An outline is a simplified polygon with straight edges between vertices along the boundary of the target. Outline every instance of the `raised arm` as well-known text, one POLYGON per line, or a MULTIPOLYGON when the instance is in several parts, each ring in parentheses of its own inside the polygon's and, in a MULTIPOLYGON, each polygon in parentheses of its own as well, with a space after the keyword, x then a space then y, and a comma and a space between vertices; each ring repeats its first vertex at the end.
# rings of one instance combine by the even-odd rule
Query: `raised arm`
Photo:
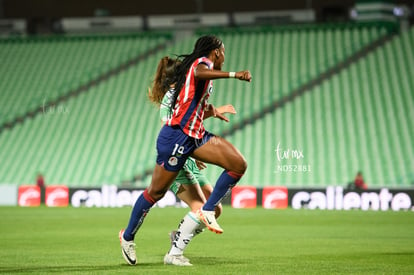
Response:
POLYGON ((203 80, 210 80, 222 78, 237 78, 237 79, 246 81, 251 82, 251 75, 249 71, 229 72, 227 72, 219 70, 212 70, 208 68, 205 64, 200 64, 196 67, 195 72, 195 78, 203 80))

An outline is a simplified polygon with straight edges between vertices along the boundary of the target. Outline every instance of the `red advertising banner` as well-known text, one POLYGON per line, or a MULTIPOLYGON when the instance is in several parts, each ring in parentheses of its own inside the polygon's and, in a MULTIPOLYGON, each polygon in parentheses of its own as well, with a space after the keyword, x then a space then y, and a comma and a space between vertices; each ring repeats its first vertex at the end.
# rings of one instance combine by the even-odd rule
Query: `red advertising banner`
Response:
POLYGON ((232 189, 231 204, 233 208, 255 208, 257 205, 257 191, 256 187, 250 186, 236 186, 232 189))
POLYGON ((262 204, 263 208, 268 209, 284 209, 288 207, 288 190, 286 187, 282 186, 268 186, 270 187, 265 187, 263 188, 262 199, 262 204))
POLYGON ((69 189, 67 186, 59 185, 51 185, 53 186, 48 186, 46 187, 45 198, 46 205, 49 207, 67 207, 69 203, 69 189))
POLYGON ((21 206, 28 207, 39 206, 41 203, 41 191, 39 187, 35 185, 21 185, 23 186, 19 186, 18 193, 18 205, 21 206))

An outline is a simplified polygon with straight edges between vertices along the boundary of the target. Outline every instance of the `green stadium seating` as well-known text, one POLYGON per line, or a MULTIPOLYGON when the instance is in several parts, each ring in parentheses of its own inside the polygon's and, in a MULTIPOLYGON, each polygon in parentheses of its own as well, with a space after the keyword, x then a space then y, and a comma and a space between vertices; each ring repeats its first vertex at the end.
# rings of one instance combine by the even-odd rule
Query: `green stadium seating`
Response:
MULTIPOLYGON (((353 178, 358 169, 362 171, 370 187, 392 186, 403 187, 411 186, 414 180, 412 166, 414 155, 412 145, 414 130, 410 123, 413 116, 414 65, 414 31, 411 29, 311 90, 249 124, 228 133, 226 137, 242 151, 250 166, 240 184, 259 185, 284 185, 292 187, 322 187, 328 185, 344 185, 353 178), (305 158, 299 160, 277 161, 276 150, 278 143, 285 149, 302 150, 305 158), (277 165, 308 165, 312 171, 300 172, 276 172, 277 165)), ((147 91, 159 60, 163 55, 190 53, 198 34, 173 43, 165 49, 149 55, 138 63, 90 88, 85 92, 60 103, 54 109, 47 106, 44 112, 0 133, 1 182, 22 184, 34 181, 37 171, 45 173, 46 183, 62 183, 72 186, 98 186, 106 183, 121 184, 137 176, 143 179, 137 185, 148 185, 155 160, 155 143, 160 126, 157 107, 147 100, 147 91)), ((224 41, 226 48, 226 61, 223 70, 251 69, 254 81, 250 84, 235 80, 218 80, 214 82, 215 91, 210 100, 216 106, 232 103, 239 113, 230 117, 231 123, 210 119, 206 122, 206 128, 217 134, 225 132, 255 115, 377 39, 388 33, 386 28, 378 25, 348 26, 269 28, 261 30, 221 31, 217 33, 224 41)), ((15 92, 0 94, 4 109, 0 107, 3 123, 41 105, 43 100, 56 98, 163 42, 168 38, 140 35, 136 37, 89 38, 85 40, 80 38, 45 41, 26 41, 31 47, 22 42, 0 42, 0 57, 9 56, 9 69, 0 66, 0 88, 15 92), (63 51, 71 51, 72 59, 62 56, 63 51), (56 71, 60 63, 67 64, 64 71, 56 71), (22 65, 27 58, 27 64, 42 64, 36 71, 34 65, 22 65), (30 87, 38 92, 27 93, 30 87)), ((205 172, 213 183, 218 176, 221 169, 210 165, 205 172)))
POLYGON ((71 37, 46 38, 0 39, 0 58, 2 62, 0 69, 0 119, 0 125, 7 122, 11 122, 14 118, 24 115, 62 96, 115 67, 147 51, 167 39, 165 35, 154 36, 127 35, 121 36, 71 37))
MULTIPOLYGON (((251 126, 243 128, 242 138, 239 131, 228 138, 245 154, 249 164, 249 168, 241 184, 258 185, 286 185, 292 187, 314 187, 332 185, 345 185, 353 179, 357 171, 361 170, 369 186, 373 188, 386 187, 405 187, 412 186, 414 179, 413 175, 414 151, 412 144, 414 136, 412 124, 414 105, 413 69, 409 64, 414 64, 413 47, 413 30, 402 34, 356 63, 281 108, 257 121, 251 126), (284 148, 294 149, 301 148, 304 153, 304 159, 278 162, 275 152, 279 141, 284 148), (311 172, 274 172, 279 164, 310 165, 311 172)), ((218 169, 212 169, 208 176, 213 178, 218 173, 218 169)), ((371 33, 363 30, 360 36, 365 37, 371 33)))
MULTIPOLYGON (((357 51, 387 33, 385 28, 373 26, 360 28, 338 29, 299 29, 275 31, 271 29, 263 32, 241 33, 218 33, 225 43, 226 51, 226 59, 223 70, 236 70, 249 69, 254 77, 251 85, 239 81, 215 80, 215 92, 212 97, 212 101, 217 105, 222 105, 231 102, 238 109, 238 115, 232 118, 232 122, 237 123, 248 117, 252 116, 279 99, 290 94, 291 92, 357 51)), ((219 121, 208 121, 209 128, 221 130, 229 129, 233 124, 225 125, 219 121)))

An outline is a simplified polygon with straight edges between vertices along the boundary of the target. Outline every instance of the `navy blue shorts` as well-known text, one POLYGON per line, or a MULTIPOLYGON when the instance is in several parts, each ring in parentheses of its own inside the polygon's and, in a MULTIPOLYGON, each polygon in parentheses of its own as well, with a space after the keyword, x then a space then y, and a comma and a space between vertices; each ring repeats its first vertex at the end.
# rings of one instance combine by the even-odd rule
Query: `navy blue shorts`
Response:
POLYGON ((187 159, 196 149, 204 144, 210 140, 214 135, 206 131, 202 139, 196 139, 189 136, 185 134, 179 126, 170 126, 164 125, 159 134, 157 140, 157 158, 156 162, 167 170, 176 172, 182 169, 187 159))

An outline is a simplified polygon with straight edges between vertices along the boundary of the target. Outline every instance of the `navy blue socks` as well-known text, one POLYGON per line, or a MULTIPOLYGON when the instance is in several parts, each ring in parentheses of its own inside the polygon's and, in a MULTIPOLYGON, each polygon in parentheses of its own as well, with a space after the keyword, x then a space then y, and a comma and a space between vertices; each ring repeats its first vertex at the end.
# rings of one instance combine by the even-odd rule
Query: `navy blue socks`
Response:
POLYGON ((215 210, 215 206, 219 204, 224 197, 230 192, 232 187, 234 187, 243 175, 228 171, 224 171, 219 177, 212 193, 203 207, 203 210, 209 211, 213 211, 215 210))
POLYGON ((149 195, 146 188, 143 193, 140 195, 135 204, 132 211, 128 226, 125 230, 124 234, 123 236, 126 241, 132 241, 134 238, 136 233, 143 222, 145 217, 151 208, 155 203, 155 200, 149 196, 149 195))

